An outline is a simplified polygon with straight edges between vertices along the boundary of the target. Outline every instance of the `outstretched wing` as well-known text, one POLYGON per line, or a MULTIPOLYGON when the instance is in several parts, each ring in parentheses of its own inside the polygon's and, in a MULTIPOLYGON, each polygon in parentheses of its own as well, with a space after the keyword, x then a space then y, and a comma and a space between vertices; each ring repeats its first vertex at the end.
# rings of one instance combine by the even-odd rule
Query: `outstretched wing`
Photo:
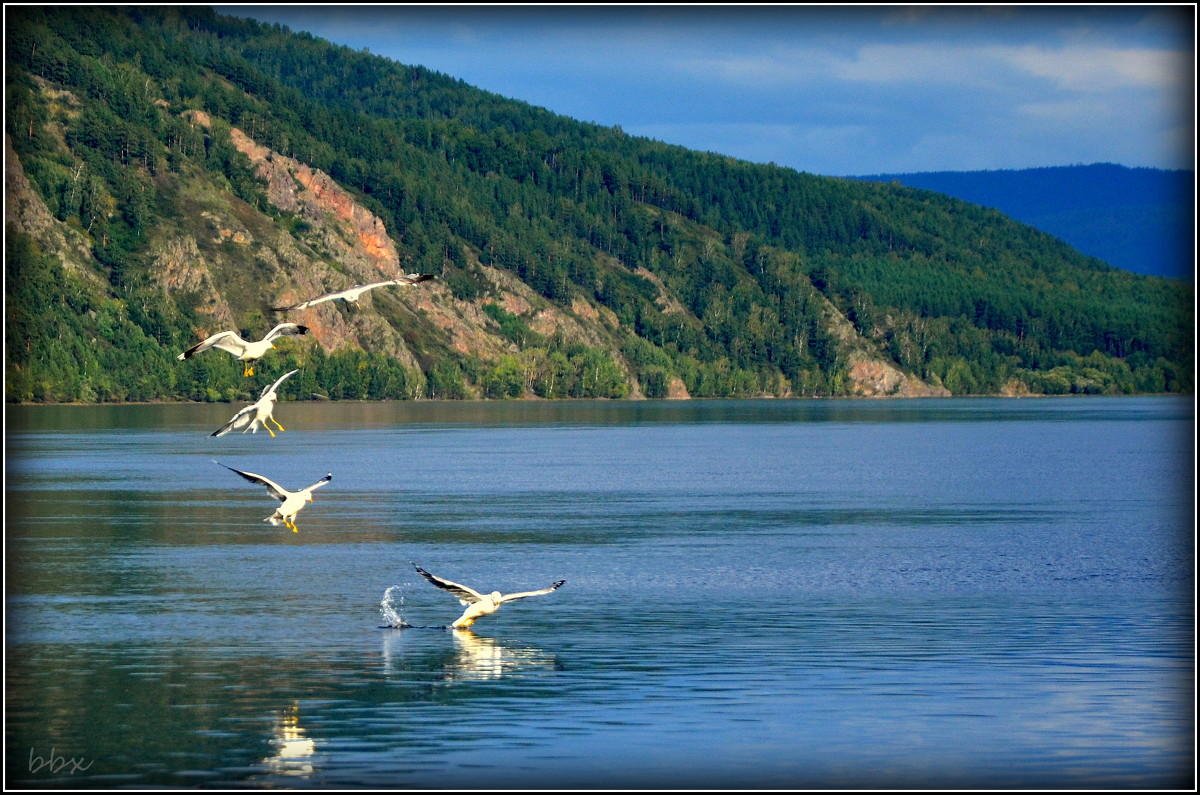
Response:
POLYGON ((290 322, 285 322, 277 325, 267 334, 264 340, 270 340, 276 337, 286 335, 304 335, 309 331, 308 327, 290 322))
POLYGON ((263 476, 253 473, 241 471, 215 461, 214 462, 236 473, 249 481, 266 487, 270 493, 282 502, 287 499, 289 493, 273 481, 263 476))
POLYGON ((301 309, 336 299, 341 297, 342 293, 331 293, 320 296, 301 302, 282 307, 272 307, 272 311, 279 312, 287 312, 293 310, 301 309))
POLYGON ((357 285, 344 292, 359 291, 364 292, 386 286, 392 285, 397 283, 397 280, 386 280, 378 282, 357 285))
POLYGON ((209 435, 212 437, 217 437, 222 436, 231 431, 239 429, 245 426, 249 421, 251 415, 257 404, 252 404, 242 409, 233 416, 233 418, 218 430, 209 435))
POLYGON ((384 283, 384 284, 411 285, 435 278, 435 274, 422 274, 412 273, 397 278, 384 283))
POLYGON ((183 360, 213 347, 217 347, 240 355, 241 347, 245 345, 245 341, 234 331, 225 331, 211 336, 180 354, 177 358, 183 360))
POLYGON ((483 598, 482 594, 467 586, 450 581, 432 574, 413 564, 417 572, 434 585, 448 591, 456 596, 463 605, 480 602, 483 598))
POLYGON ((332 477, 332 473, 326 473, 328 474, 319 481, 308 487, 308 488, 304 490, 310 492, 321 486, 322 486, 331 481, 332 477))
POLYGON ((263 390, 260 396, 260 400, 275 392, 282 382, 299 370, 295 369, 281 376, 272 384, 263 390))
POLYGON ((555 590, 564 584, 566 580, 561 580, 556 582, 547 588, 539 590, 526 592, 522 592, 504 595, 499 600, 501 603, 532 596, 547 594, 555 590))

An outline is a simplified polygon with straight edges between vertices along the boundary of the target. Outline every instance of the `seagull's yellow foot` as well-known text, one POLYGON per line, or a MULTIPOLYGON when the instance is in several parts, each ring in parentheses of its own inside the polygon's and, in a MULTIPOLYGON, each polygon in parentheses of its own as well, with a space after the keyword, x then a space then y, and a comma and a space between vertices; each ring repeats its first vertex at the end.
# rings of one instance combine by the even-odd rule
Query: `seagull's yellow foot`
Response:
POLYGON ((273 431, 271 431, 270 427, 264 423, 264 427, 273 438, 276 436, 273 431))
POLYGON ((254 375, 254 369, 252 365, 247 365, 244 369, 244 376, 246 377, 254 375))
POLYGON ((272 417, 267 418, 272 422, 274 422, 276 426, 281 432, 285 432, 285 428, 280 424, 272 417))
POLYGON ((297 533, 298 533, 298 527, 294 525, 292 525, 291 528, 292 532, 297 533))

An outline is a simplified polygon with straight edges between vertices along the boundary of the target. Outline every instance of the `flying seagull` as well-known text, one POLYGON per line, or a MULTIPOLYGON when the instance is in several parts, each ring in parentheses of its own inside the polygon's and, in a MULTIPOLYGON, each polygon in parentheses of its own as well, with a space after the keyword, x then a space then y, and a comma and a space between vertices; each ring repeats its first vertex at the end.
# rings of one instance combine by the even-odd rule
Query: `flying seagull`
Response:
POLYGON ((303 335, 309 332, 309 327, 288 322, 277 324, 261 341, 249 342, 243 339, 235 331, 225 331, 211 336, 176 357, 181 361, 211 348, 217 348, 228 352, 244 363, 244 376, 254 375, 253 363, 272 349, 274 340, 283 335, 303 335))
POLYGON ((272 496, 280 500, 281 504, 272 515, 263 520, 269 522, 273 525, 277 525, 281 522, 295 533, 299 531, 293 520, 305 503, 315 501, 311 492, 327 483, 332 479, 331 473, 307 488, 297 491, 288 491, 266 477, 253 473, 241 471, 219 463, 214 460, 214 462, 236 473, 249 481, 266 487, 272 496))
POLYGON ((555 590, 564 584, 566 580, 560 580, 545 589, 504 595, 497 591, 487 594, 483 594, 469 587, 442 578, 432 574, 413 564, 417 572, 434 585, 448 591, 459 599, 461 604, 468 606, 461 617, 450 626, 457 628, 468 628, 480 617, 496 612, 503 603, 531 596, 546 594, 555 590))
POLYGON ((362 295, 369 291, 380 287, 400 285, 412 285, 435 278, 433 274, 419 274, 413 273, 394 279, 361 285, 357 285, 342 291, 330 293, 298 303, 282 307, 273 307, 271 311, 282 312, 305 308, 326 302, 340 299, 352 303, 356 303, 362 295))
POLYGON ((273 416, 273 410, 278 396, 276 391, 283 381, 299 370, 292 370, 279 378, 272 384, 264 389, 258 401, 245 407, 235 414, 233 418, 210 436, 217 437, 224 435, 232 430, 241 429, 244 434, 247 429, 255 433, 260 425, 274 438, 275 434, 267 423, 268 420, 274 423, 281 432, 286 431, 273 416))

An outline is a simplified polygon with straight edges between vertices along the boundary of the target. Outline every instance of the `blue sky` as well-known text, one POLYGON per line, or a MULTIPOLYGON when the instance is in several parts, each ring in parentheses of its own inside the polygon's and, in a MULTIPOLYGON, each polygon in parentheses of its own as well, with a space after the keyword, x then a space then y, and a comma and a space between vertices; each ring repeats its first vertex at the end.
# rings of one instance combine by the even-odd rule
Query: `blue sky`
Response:
POLYGON ((322 5, 216 6, 218 12, 272 22, 411 65, 419 64, 481 88, 584 121, 620 126, 626 132, 684 146, 825 175, 952 170, 1008 169, 1104 162, 1146 167, 1195 169, 1194 6, 1168 6, 496 6, 326 6, 322 5))

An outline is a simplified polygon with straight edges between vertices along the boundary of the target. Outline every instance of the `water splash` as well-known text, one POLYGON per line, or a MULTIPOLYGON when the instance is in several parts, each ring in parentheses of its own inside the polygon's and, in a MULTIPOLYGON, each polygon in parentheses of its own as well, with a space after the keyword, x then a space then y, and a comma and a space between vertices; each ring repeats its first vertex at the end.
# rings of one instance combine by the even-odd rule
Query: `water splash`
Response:
POLYGON ((403 619, 404 597, 403 593, 397 593, 403 586, 396 585, 388 588, 383 595, 380 605, 380 612, 387 628, 407 628, 413 626, 403 619))

